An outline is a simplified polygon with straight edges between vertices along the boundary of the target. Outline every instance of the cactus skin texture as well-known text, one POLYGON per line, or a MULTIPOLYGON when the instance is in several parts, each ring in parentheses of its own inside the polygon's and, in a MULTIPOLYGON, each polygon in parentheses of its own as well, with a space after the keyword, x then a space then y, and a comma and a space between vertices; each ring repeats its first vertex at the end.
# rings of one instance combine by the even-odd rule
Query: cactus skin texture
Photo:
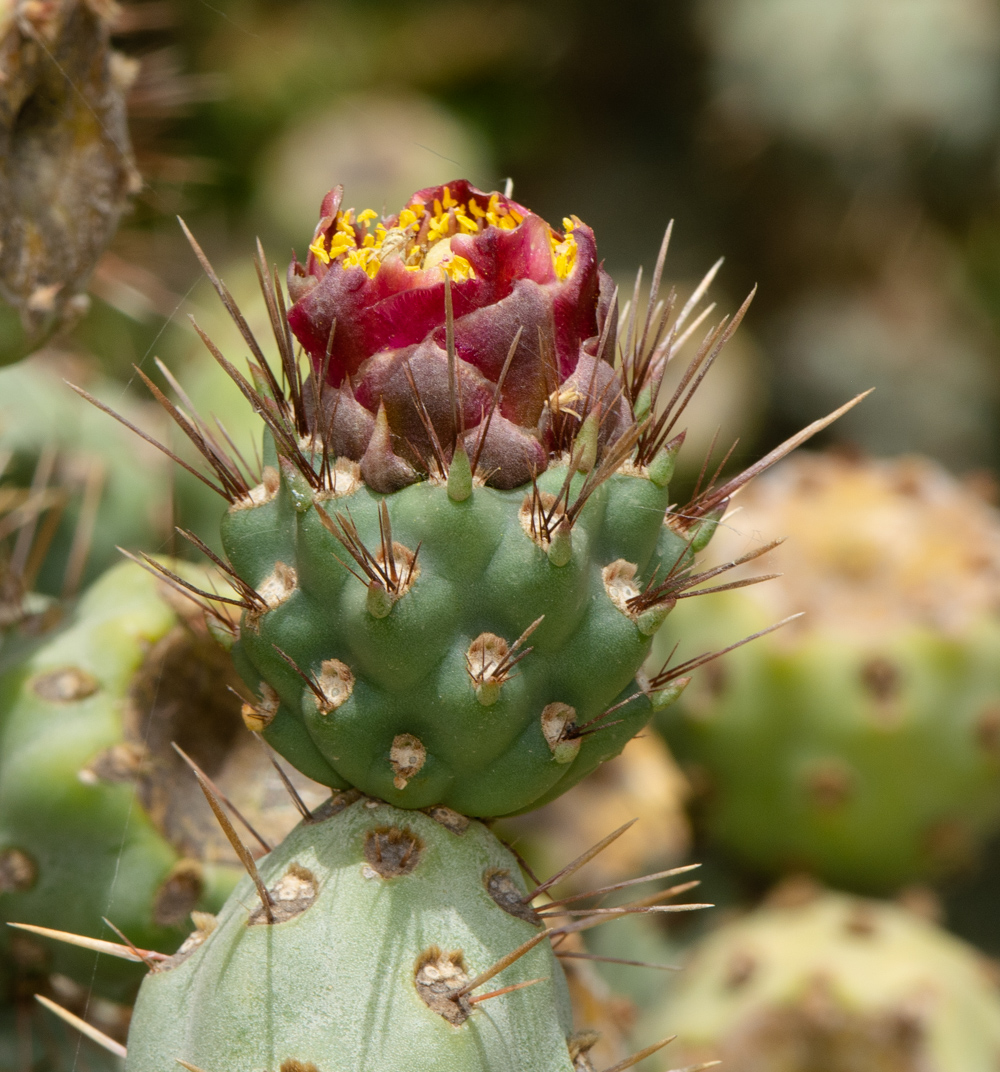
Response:
MULTIPOLYGON (((604 568, 625 558, 646 577, 685 556, 685 541, 662 522, 669 494, 639 472, 614 475, 591 496, 573 528, 570 559, 558 567, 522 524, 525 489, 509 492, 477 485, 464 501, 454 502, 443 484, 425 481, 394 493, 387 503, 393 541, 412 552, 420 545, 414 579, 384 617, 374 616, 366 587, 343 564, 354 565, 309 501, 298 503, 285 478, 267 502, 230 509, 223 527, 224 546, 238 574, 263 593, 278 590, 268 611, 245 614, 235 655, 244 678, 256 691, 264 681, 282 701, 263 735, 303 773, 336 789, 352 786, 404 808, 444 804, 466 815, 497 816, 536 807, 564 791, 624 746, 647 722, 652 707, 633 680, 652 643, 642 620, 620 609, 606 586, 604 568), (541 621, 526 643, 531 649, 507 679, 476 684, 484 633, 500 637, 510 646, 541 616, 541 621), (329 687, 331 702, 323 705, 282 653, 320 681, 333 660, 346 669, 329 687), (638 697, 581 736, 576 729, 633 693, 638 697), (395 758, 401 741, 416 750, 410 769, 395 758), (569 715, 565 728, 545 724, 543 712, 569 715)), ((352 521, 368 548, 380 547, 379 508, 384 498, 350 481, 351 492, 317 505, 352 521)), ((566 476, 565 467, 553 466, 537 480, 541 492, 557 493, 566 476)))
POLYGON ((831 457, 798 455, 746 491, 732 531, 718 536, 721 557, 743 549, 755 531, 789 535, 788 541, 762 564, 784 572, 779 580, 690 602, 672 617, 656 641, 656 651, 666 653, 678 637, 698 651, 703 645, 753 632, 788 613, 805 610, 802 620, 742 648, 694 680, 679 702, 659 723, 674 753, 704 791, 696 813, 705 833, 743 863, 767 873, 806 869, 831 883, 864 892, 892 889, 967 865, 986 836, 1000 825, 1000 522, 993 511, 932 463, 915 459, 862 463, 831 457))
POLYGON ((719 1058, 730 1072, 850 1072, 857 1069, 903 1072, 992 1072, 1000 1059, 1000 995, 986 962, 976 950, 909 911, 887 903, 813 890, 792 890, 789 883, 783 897, 716 931, 698 945, 672 993, 644 1027, 652 1037, 660 1028, 679 1032, 670 1061, 680 1065, 719 1058))
POLYGON ((260 875, 275 901, 276 922, 268 924, 249 878, 238 886, 219 915, 216 927, 177 966, 158 969, 145 978, 134 1012, 128 1042, 127 1072, 162 1072, 180 1059, 209 1072, 317 1069, 321 1072, 404 1069, 408 1072, 573 1072, 567 1042, 572 1023, 561 970, 546 939, 478 989, 470 998, 541 977, 541 982, 470 1007, 446 1000, 443 1014, 422 998, 418 983, 447 988, 448 976, 461 964, 470 980, 541 931, 543 925, 507 912, 489 893, 485 882, 502 872, 520 895, 525 893, 515 859, 482 824, 444 815, 451 829, 427 815, 368 800, 352 793, 334 797, 322 820, 303 823, 260 864, 260 875))
MULTIPOLYGON (((127 562, 110 570, 84 594, 67 626, 46 641, 26 662, 1 680, 4 717, 0 742, 0 919, 70 930, 96 937, 113 937, 100 921, 105 914, 142 948, 175 948, 192 909, 214 909, 224 901, 241 871, 227 860, 212 864, 194 857, 195 847, 160 831, 171 810, 167 784, 144 776, 150 758, 159 766, 164 756, 144 753, 139 745, 151 728, 134 725, 136 713, 165 717, 166 708, 144 706, 144 689, 168 697, 170 674, 181 676, 186 703, 196 703, 197 677, 212 674, 224 682, 224 652, 206 636, 197 641, 184 623, 183 599, 167 600, 163 585, 138 566, 127 562), (179 660, 187 661, 189 672, 180 674, 179 660)), ((117 1000, 135 991, 143 966, 101 956, 72 946, 42 942, 51 952, 50 968, 117 1000)), ((238 715, 231 704, 225 712, 239 733, 238 715)), ((179 567, 203 581, 204 570, 179 567)), ((190 796, 189 774, 182 788, 190 796)))

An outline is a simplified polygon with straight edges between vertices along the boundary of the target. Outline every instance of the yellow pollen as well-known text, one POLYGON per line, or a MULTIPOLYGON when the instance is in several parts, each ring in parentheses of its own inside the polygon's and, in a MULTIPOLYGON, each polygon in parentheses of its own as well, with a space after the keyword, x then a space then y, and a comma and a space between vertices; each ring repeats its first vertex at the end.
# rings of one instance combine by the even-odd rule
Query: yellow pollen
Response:
POLYGON ((309 247, 310 252, 319 260, 324 264, 329 264, 330 258, 325 248, 323 236, 321 234, 309 247))
POLYGON ((476 276, 473 268, 469 261, 461 256, 455 255, 448 261, 442 262, 441 267, 442 271, 450 276, 454 282, 463 282, 476 276))
MULTIPOLYGON (((443 187, 441 193, 429 206, 415 201, 401 210, 395 227, 388 227, 370 207, 355 215, 353 208, 337 215, 331 236, 319 235, 308 248, 325 265, 338 259, 342 268, 361 268, 373 279, 386 257, 398 256, 407 271, 429 271, 439 268, 455 281, 467 281, 476 275, 470 261, 451 252, 450 239, 455 234, 476 235, 487 225, 510 231, 523 222, 524 214, 501 204, 498 193, 491 193, 486 210, 473 198, 464 204, 455 198, 449 187, 443 187), (364 229, 359 232, 354 223, 364 229)), ((576 240, 569 234, 562 241, 553 233, 549 233, 555 269, 559 278, 565 278, 572 270, 576 252, 576 240)))
POLYGON ((442 238, 447 236, 450 229, 451 217, 447 215, 435 217, 431 222, 427 234, 427 241, 432 244, 442 238))
POLYGON ((455 218, 461 230, 467 234, 476 234, 479 230, 478 224, 467 216, 456 212, 455 218))

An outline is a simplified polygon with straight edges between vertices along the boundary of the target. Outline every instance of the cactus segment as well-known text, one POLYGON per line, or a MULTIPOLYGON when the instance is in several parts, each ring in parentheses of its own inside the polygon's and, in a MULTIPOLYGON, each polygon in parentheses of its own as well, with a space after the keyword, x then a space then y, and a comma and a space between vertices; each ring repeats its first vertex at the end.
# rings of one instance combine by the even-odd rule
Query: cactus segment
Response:
MULTIPOLYGON (((176 739, 229 788, 272 838, 292 827, 285 804, 265 818, 263 804, 270 766, 239 722, 239 701, 226 688, 239 683, 225 652, 206 632, 197 609, 138 566, 127 562, 110 570, 85 593, 65 627, 43 642, 29 659, 2 678, 4 717, 0 747, 0 918, 106 938, 112 936, 100 923, 105 915, 142 948, 174 949, 192 910, 218 908, 241 873, 207 809, 192 792, 193 780, 169 745, 176 739)), ((39 942, 40 954, 47 967, 113 998, 127 997, 139 983, 141 966, 100 956, 83 949, 39 942)), ((195 581, 206 583, 206 570, 170 563, 195 581)))
POLYGON ((757 531, 787 532, 789 540, 763 560, 783 573, 767 584, 690 601, 670 618, 656 641, 657 654, 665 657, 676 640, 695 652, 722 636, 750 634, 790 609, 807 611, 794 625, 747 645, 693 680, 684 696, 657 720, 675 754, 707 791, 698 814, 706 832, 741 862, 766 873, 806 868, 826 881, 867 893, 890 889, 967 867, 986 838, 1000 826, 1000 516, 934 464, 917 458, 866 462, 803 454, 771 472, 742 497, 743 511, 710 552, 718 561, 745 547, 757 531))
MULTIPOLYGON (((201 478, 230 503, 221 535, 243 614, 234 659, 258 701, 248 705, 247 721, 303 772, 337 790, 348 785, 405 809, 444 805, 481 818, 517 813, 565 791, 640 731, 652 710, 636 675, 664 618, 706 575, 692 574, 692 549, 707 544, 731 497, 751 478, 858 401, 813 424, 748 470, 718 486, 718 472, 679 510, 669 504, 669 476, 684 434, 676 429, 693 392, 741 321, 751 299, 705 337, 670 401, 659 399, 665 369, 714 271, 679 312, 671 298, 656 313, 666 235, 642 326, 634 303, 619 350, 616 290, 597 260, 591 230, 574 217, 558 232, 504 195, 483 193, 464 181, 421 191, 394 217, 342 209, 340 187, 327 196, 306 264, 291 265, 289 312, 259 248, 257 269, 281 362, 277 373, 190 232, 191 245, 253 354, 249 379, 231 364, 203 332, 198 333, 266 426, 259 473, 196 416, 183 414, 149 381, 148 386, 198 450, 212 475, 201 478), (519 652, 517 670, 486 653, 511 649, 534 623, 533 643, 519 652), (289 331, 302 342, 312 367, 305 375, 289 331), (338 665, 335 700, 321 679, 338 665), (573 716, 553 721, 554 705, 573 716)), ((653 674, 649 688, 659 693, 665 681, 653 674)))
POLYGON ((976 950, 905 909, 886 903, 788 886, 763 907, 709 935, 695 947, 689 963, 663 1004, 648 1015, 644 1033, 654 1038, 668 1025, 678 1036, 671 1053, 671 1067, 718 1059, 735 1072, 762 1069, 885 1069, 894 1072, 991 1072, 1000 1056, 1000 998, 993 973, 976 950))
POLYGON ((272 899, 275 923, 267 923, 249 879, 240 884, 220 912, 210 934, 196 934, 173 959, 152 971, 142 984, 128 1039, 127 1072, 161 1072, 179 1060, 209 1072, 258 1072, 262 1069, 315 1067, 320 1072, 397 1068, 415 1072, 437 1072, 444 1068, 474 1072, 574 1072, 567 1043, 572 1030, 565 980, 539 920, 527 916, 519 899, 526 894, 515 858, 477 821, 451 829, 427 815, 343 793, 312 820, 303 823, 257 866, 272 899), (462 992, 506 956, 533 941, 535 945, 497 974, 462 992), (504 895, 512 887, 521 912, 510 912, 504 895), (487 993, 529 983, 519 988, 478 1003, 487 993))
MULTIPOLYGON (((609 479, 584 504, 564 545, 540 532, 542 505, 532 517, 530 493, 478 486, 456 501, 451 483, 419 482, 385 498, 362 486, 299 511, 282 469, 279 487, 268 501, 229 510, 222 537, 232 563, 262 596, 266 607, 246 614, 237 647, 246 683, 259 692, 263 683, 274 689, 281 703, 262 735, 295 765, 334 788, 355 787, 402 807, 448 806, 467 814, 490 816, 522 811, 544 795, 566 790, 599 762, 616 754, 649 718, 650 705, 633 680, 656 628, 610 595, 602 574, 612 556, 631 555, 629 595, 638 595, 644 580, 665 572, 687 554, 683 538, 662 536, 668 494, 639 471, 609 479), (401 778, 392 752, 400 735, 417 741, 424 760, 401 778), (514 672, 493 672, 508 648, 536 622, 514 672), (545 714, 554 704, 572 712, 553 741, 545 714), (605 720, 601 716, 611 705, 634 694, 635 699, 605 720), (671 558, 665 564, 657 553, 659 543, 671 558)), ((541 503, 553 502, 569 475, 566 467, 553 466, 536 481, 541 503)), ((584 477, 577 475, 569 485, 578 491, 584 477)))

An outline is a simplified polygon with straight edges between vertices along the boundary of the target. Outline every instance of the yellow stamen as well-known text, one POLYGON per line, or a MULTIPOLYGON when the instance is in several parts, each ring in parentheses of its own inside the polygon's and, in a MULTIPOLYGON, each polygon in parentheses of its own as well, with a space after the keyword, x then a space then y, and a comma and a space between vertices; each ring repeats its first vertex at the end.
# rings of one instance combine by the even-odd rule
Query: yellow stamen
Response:
POLYGON ((428 229, 427 236, 427 242, 433 244, 438 240, 448 235, 451 229, 451 214, 437 217, 433 219, 428 229))
POLYGON ((323 237, 321 234, 309 247, 310 252, 319 260, 324 264, 329 264, 331 259, 325 247, 323 237))
POLYGON ((459 202, 451 195, 449 187, 445 186, 443 189, 442 201, 444 209, 448 209, 459 204, 459 202))
POLYGON ((362 211, 357 217, 357 222, 363 224, 378 217, 378 213, 370 208, 362 211))
POLYGON ((473 199, 468 202, 468 208, 474 218, 481 219, 487 216, 486 211, 482 209, 476 201, 473 199))
POLYGON ((453 282, 462 282, 475 277, 474 269, 468 260, 460 256, 455 255, 449 260, 445 261, 440 264, 442 271, 449 275, 453 282))

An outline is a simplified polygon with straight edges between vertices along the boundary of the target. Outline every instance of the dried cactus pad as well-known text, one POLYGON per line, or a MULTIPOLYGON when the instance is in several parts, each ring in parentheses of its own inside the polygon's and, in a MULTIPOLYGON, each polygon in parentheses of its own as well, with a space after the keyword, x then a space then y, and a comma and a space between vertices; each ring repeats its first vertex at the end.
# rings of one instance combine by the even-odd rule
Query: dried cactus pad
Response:
POLYGON ((355 1072, 396 1069, 412 1072, 573 1072, 568 1045, 572 1025, 564 979, 540 921, 521 900, 525 892, 514 858, 485 827, 448 812, 433 818, 344 793, 298 828, 258 866, 273 906, 271 923, 249 878, 239 885, 215 921, 196 932, 175 957, 148 975, 141 988, 128 1039, 127 1072, 162 1072, 180 1061, 206 1070, 355 1072), (463 987, 536 936, 541 942, 465 995, 463 987), (539 981, 478 1003, 475 999, 534 980, 539 981))
POLYGON ((288 466, 269 470, 264 483, 229 511, 223 526, 224 547, 236 572, 260 595, 254 608, 244 613, 236 654, 238 668, 261 699, 244 710, 247 721, 302 772, 334 788, 353 786, 405 809, 444 804, 464 814, 493 817, 525 810, 560 794, 621 747, 645 725, 658 694, 635 683, 653 633, 673 603, 633 604, 647 581, 691 560, 690 541, 664 524, 669 490, 637 467, 624 467, 597 486, 586 488, 587 474, 577 473, 570 485, 569 510, 582 501, 570 534, 559 526, 560 508, 549 521, 549 537, 542 516, 567 480, 566 465, 553 465, 532 485, 509 492, 477 484, 465 499, 454 501, 443 481, 426 480, 383 498, 344 470, 326 497, 303 494, 288 466))

